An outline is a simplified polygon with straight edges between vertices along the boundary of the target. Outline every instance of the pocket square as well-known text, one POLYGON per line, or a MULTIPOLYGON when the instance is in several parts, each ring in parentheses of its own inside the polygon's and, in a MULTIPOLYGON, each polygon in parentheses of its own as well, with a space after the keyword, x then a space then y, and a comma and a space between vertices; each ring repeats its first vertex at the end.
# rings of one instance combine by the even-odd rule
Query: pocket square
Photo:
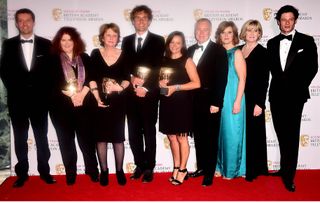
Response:
POLYGON ((298 53, 302 52, 304 49, 300 49, 296 52, 298 53))

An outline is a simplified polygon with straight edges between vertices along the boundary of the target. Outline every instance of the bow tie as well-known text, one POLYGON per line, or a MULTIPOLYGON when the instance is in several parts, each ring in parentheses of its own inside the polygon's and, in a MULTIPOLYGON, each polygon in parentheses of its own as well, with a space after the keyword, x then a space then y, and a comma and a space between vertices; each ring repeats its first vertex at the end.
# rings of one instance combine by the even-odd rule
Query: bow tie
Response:
POLYGON ((203 51, 203 45, 200 45, 196 44, 195 47, 197 49, 201 48, 201 51, 203 51))
POLYGON ((21 41, 20 39, 21 43, 33 43, 33 39, 27 40, 21 39, 21 41))
POLYGON ((292 35, 286 35, 280 34, 280 41, 284 39, 286 39, 292 41, 292 35))

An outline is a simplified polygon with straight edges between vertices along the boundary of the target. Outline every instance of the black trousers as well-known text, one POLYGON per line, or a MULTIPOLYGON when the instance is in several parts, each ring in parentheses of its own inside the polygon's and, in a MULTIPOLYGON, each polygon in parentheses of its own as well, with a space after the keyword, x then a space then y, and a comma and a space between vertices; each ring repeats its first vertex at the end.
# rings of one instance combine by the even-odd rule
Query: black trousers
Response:
POLYGON ((127 117, 128 123, 129 141, 131 149, 133 154, 134 160, 136 166, 143 170, 150 169, 148 170, 153 170, 155 166, 156 160, 156 124, 158 116, 158 97, 150 97, 140 98, 132 94, 128 95, 127 104, 127 117))
POLYGON ((98 174, 98 164, 96 154, 95 137, 91 122, 92 116, 87 108, 83 107, 71 107, 67 110, 63 111, 58 110, 54 110, 50 111, 51 120, 55 128, 60 148, 62 158, 65 168, 66 174, 69 175, 70 174, 75 175, 77 171, 77 154, 75 140, 75 136, 77 136, 78 144, 83 156, 85 167, 85 174, 98 174))
POLYGON ((18 163, 15 166, 15 170, 16 174, 20 177, 27 176, 29 168, 28 157, 28 142, 27 144, 29 127, 31 123, 31 125, 34 135, 37 152, 37 160, 38 164, 37 168, 40 175, 46 175, 50 173, 50 168, 48 163, 50 156, 50 151, 48 145, 47 133, 48 131, 48 111, 39 107, 31 107, 27 105, 24 108, 16 107, 9 108, 9 113, 13 129, 14 139, 14 145, 18 163))
POLYGON ((204 91, 200 91, 195 94, 194 101, 194 136, 195 148, 196 154, 197 168, 204 170, 205 174, 209 175, 213 175, 216 167, 218 146, 218 141, 220 128, 221 108, 218 113, 210 113, 209 95, 204 91))
POLYGON ((298 159, 299 145, 300 131, 301 119, 304 103, 305 102, 299 102, 282 100, 278 102, 270 102, 270 106, 273 122, 274 128, 278 138, 280 153, 280 169, 282 176, 283 180, 287 183, 292 183, 296 172, 297 163, 298 159))

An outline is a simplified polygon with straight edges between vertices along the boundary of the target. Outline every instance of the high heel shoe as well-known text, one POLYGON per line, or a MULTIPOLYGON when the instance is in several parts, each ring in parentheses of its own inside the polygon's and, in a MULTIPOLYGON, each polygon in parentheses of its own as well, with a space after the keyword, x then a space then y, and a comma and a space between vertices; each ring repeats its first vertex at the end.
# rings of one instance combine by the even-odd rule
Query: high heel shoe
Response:
POLYGON ((172 168, 174 169, 172 173, 172 176, 167 180, 170 182, 171 182, 175 179, 174 174, 175 170, 177 170, 181 167, 176 167, 172 168))
POLYGON ((116 175, 117 179, 119 185, 125 185, 127 181, 126 182, 126 177, 123 170, 121 169, 120 171, 116 171, 116 175))
POLYGON ((184 178, 180 181, 178 179, 174 179, 172 182, 173 185, 181 185, 182 184, 184 180, 188 180, 188 172, 186 168, 184 169, 179 169, 178 172, 177 178, 179 174, 180 173, 184 173, 185 174, 184 178))
POLYGON ((105 186, 108 185, 109 181, 109 171, 108 169, 105 171, 101 171, 100 178, 100 184, 101 186, 105 186))

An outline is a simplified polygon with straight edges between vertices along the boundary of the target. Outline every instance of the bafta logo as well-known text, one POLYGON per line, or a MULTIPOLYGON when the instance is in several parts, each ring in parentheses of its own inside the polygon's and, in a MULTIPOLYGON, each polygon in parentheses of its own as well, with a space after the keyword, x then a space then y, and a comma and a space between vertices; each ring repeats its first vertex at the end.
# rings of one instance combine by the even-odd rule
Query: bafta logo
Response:
POLYGON ((201 9, 195 9, 193 12, 193 13, 195 20, 197 20, 203 17, 203 10, 201 9))
POLYGON ((267 162, 268 169, 271 170, 272 170, 272 162, 273 161, 269 160, 267 162))
POLYGON ((272 9, 270 8, 264 8, 263 11, 263 16, 264 20, 269 21, 271 19, 272 13, 272 9))
POLYGON ((126 172, 129 173, 133 173, 135 168, 136 168, 135 164, 131 162, 130 162, 126 164, 126 172))
POLYGON ((92 38, 92 40, 94 47, 100 47, 99 35, 98 37, 98 35, 94 35, 92 38))
POLYGON ((266 109, 265 112, 265 121, 266 123, 271 121, 271 111, 266 109))
POLYGON ((309 146, 309 142, 310 140, 308 135, 301 135, 300 138, 300 145, 303 147, 308 147, 309 146))
POLYGON ((130 21, 130 17, 131 9, 124 9, 123 14, 126 21, 130 21))
POLYGON ((165 149, 170 149, 170 142, 168 138, 169 137, 165 137, 163 138, 164 146, 165 149))
POLYGON ((55 168, 57 176, 58 175, 66 174, 65 173, 65 169, 63 164, 56 164, 55 168))
POLYGON ((59 21, 62 20, 62 13, 63 13, 62 9, 58 8, 54 8, 52 11, 52 16, 55 21, 59 21))

